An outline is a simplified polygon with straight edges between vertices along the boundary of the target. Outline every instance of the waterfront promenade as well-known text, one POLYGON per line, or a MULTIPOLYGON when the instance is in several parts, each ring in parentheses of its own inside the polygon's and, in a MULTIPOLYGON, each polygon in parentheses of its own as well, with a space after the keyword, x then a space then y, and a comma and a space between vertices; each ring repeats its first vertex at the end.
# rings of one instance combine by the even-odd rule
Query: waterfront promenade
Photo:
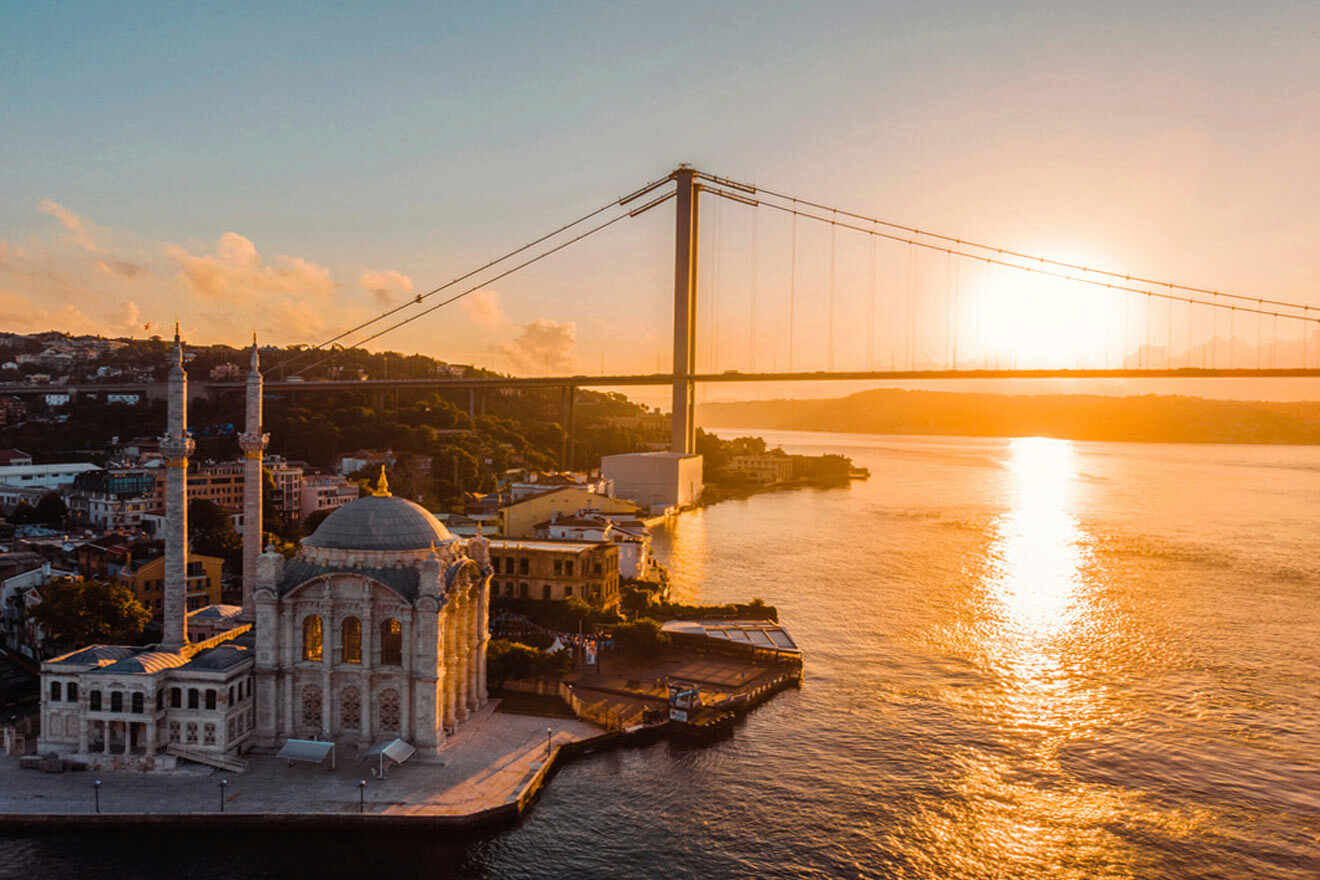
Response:
POLYGON ((221 779, 226 779, 224 817, 230 821, 312 824, 331 819, 402 825, 418 824, 473 825, 515 817, 534 795, 547 770, 547 727, 553 750, 600 735, 599 728, 577 720, 497 713, 494 699, 451 737, 438 762, 411 761, 389 769, 382 781, 371 776, 376 762, 357 758, 350 749, 339 750, 336 769, 302 763, 292 765, 271 755, 252 755, 246 772, 230 773, 181 762, 179 771, 150 773, 128 771, 47 773, 19 768, 18 758, 0 758, 0 826, 94 820, 109 823, 220 821, 221 779), (96 816, 94 780, 100 779, 100 817, 96 816))

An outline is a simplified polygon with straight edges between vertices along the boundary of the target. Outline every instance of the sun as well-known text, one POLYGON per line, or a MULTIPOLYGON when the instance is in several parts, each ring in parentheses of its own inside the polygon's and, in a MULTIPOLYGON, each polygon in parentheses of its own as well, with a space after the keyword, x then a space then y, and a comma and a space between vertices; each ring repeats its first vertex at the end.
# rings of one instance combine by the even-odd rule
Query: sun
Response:
MULTIPOLYGON (((1137 312, 1122 294, 1040 274, 993 267, 975 274, 962 291, 958 312, 959 360, 962 367, 1012 368, 1025 369, 1104 368, 1118 366, 1124 353, 1124 308, 1137 312)), ((1145 315, 1143 301, 1140 315, 1145 315)))

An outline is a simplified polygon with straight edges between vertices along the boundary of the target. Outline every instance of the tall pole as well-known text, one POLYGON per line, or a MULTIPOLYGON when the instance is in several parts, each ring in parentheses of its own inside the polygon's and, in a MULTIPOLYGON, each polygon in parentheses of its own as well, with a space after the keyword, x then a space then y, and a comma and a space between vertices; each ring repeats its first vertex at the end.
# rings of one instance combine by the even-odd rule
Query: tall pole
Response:
POLYGON ((250 367, 245 386, 245 432, 239 436, 239 445, 244 455, 243 498, 244 513, 242 587, 242 619, 248 621, 255 620, 255 609, 253 597, 258 557, 262 551, 263 525, 263 485, 262 466, 263 454, 269 441, 269 435, 262 433, 262 403, 263 379, 260 369, 258 346, 254 335, 250 358, 250 367))
POLYGON ((187 375, 183 365, 183 353, 178 328, 176 323, 173 357, 168 379, 168 403, 167 434, 161 439, 160 448, 166 464, 165 516, 166 520, 165 546, 162 650, 177 651, 187 644, 186 598, 188 557, 187 494, 187 474, 189 458, 196 447, 187 430, 187 375))
POLYGON ((691 377, 695 372, 696 307, 698 252, 698 193, 695 183, 695 170, 685 165, 675 172, 676 202, 674 301, 674 334, 672 428, 671 452, 691 455, 695 450, 695 412, 694 385, 691 377))

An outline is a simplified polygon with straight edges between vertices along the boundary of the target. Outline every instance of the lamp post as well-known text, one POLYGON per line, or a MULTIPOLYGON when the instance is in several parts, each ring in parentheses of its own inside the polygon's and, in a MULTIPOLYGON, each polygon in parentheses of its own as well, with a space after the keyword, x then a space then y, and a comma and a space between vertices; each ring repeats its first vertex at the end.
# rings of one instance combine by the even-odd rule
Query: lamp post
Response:
POLYGON ((364 813, 365 801, 365 792, 366 782, 363 778, 359 783, 360 799, 359 810, 360 814, 364 813))
POLYGON ((219 808, 222 813, 225 811, 225 791, 228 784, 228 780, 222 778, 219 782, 219 787, 220 797, 219 808))
POLYGON ((102 781, 98 779, 94 783, 95 805, 95 810, 98 815, 101 812, 99 802, 99 793, 102 781))
POLYGON ((546 741, 546 753, 548 758, 551 751, 551 746, 552 728, 548 727, 546 729, 547 740, 546 741))

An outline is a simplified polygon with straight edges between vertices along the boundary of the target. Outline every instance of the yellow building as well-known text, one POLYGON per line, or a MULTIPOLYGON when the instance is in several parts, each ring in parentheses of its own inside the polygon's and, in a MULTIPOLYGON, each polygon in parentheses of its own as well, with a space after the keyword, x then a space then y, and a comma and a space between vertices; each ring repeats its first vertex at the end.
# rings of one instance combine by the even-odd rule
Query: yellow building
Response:
MULTIPOLYGON (((186 584, 186 608, 190 611, 209 605, 219 604, 221 600, 221 573, 223 560, 218 557, 189 554, 186 584)), ((119 581, 130 587, 139 601, 156 617, 161 617, 164 594, 164 556, 160 556, 137 565, 123 568, 118 575, 119 581)))
POLYGON ((580 487, 563 487, 516 501, 499 508, 499 535, 509 538, 535 538, 537 524, 550 520, 557 514, 564 516, 572 515, 584 510, 591 510, 609 514, 625 514, 642 515, 642 509, 632 501, 614 498, 592 492, 580 487))
POLYGON ((490 539, 490 558, 492 567, 491 596, 553 600, 563 600, 576 597, 591 604, 610 607, 618 603, 620 596, 619 545, 611 542, 596 542, 545 540, 496 539, 490 539))
POLYGON ((793 460, 786 455, 766 454, 759 455, 750 454, 746 455, 736 455, 731 458, 729 466, 731 470, 742 472, 761 483, 770 484, 791 480, 793 476, 793 460))

